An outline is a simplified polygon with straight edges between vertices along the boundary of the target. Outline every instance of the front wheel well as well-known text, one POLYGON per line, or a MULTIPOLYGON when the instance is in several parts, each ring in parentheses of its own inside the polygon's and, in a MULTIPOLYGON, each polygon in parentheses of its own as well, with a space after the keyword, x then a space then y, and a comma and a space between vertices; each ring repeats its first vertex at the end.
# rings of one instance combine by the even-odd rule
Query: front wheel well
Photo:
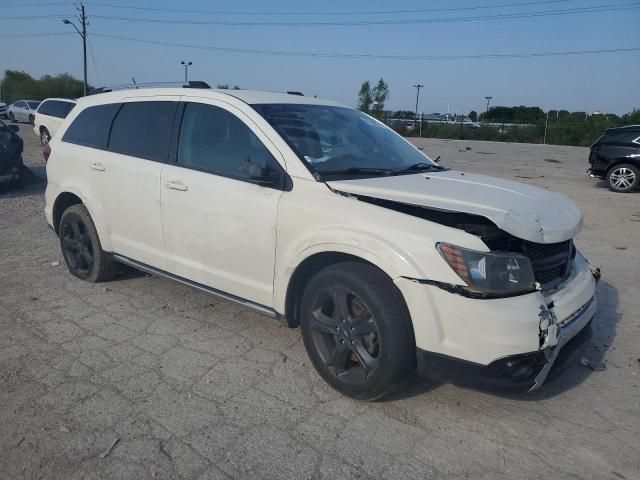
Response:
POLYGON ((62 215, 66 209, 75 204, 83 204, 82 200, 77 196, 69 192, 62 192, 56 199, 54 203, 53 212, 53 226, 56 234, 59 234, 59 228, 60 222, 62 215))
POLYGON ((357 262, 372 265, 371 263, 359 257, 353 255, 337 252, 322 252, 313 255, 307 258, 299 264, 290 279, 288 285, 285 300, 285 321, 288 327, 293 328, 299 327, 300 321, 300 304, 304 290, 310 279, 318 272, 322 269, 334 264, 346 262, 357 262))

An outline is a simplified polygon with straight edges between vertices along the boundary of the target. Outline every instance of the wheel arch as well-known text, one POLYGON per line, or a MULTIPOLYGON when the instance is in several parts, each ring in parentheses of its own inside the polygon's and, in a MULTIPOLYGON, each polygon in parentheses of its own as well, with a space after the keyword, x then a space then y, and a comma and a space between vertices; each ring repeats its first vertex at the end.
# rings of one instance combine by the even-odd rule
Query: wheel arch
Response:
MULTIPOLYGON (((329 266, 345 262, 356 262, 370 265, 377 269, 390 279, 389 280, 393 285, 393 279, 391 275, 377 264, 365 258, 354 254, 336 250, 322 251, 311 254, 302 260, 295 268, 289 278, 287 284, 286 293, 284 297, 284 320, 288 327, 295 328, 299 326, 300 320, 300 303, 305 288, 310 279, 319 271, 329 266)), ((401 292, 399 291, 401 298, 405 301, 401 292)))
POLYGON ((615 167, 622 164, 630 164, 640 169, 640 158, 618 157, 612 160, 611 160, 606 169, 605 176, 609 174, 610 171, 615 167))
POLYGON ((111 251, 110 235, 107 226, 101 218, 99 214, 102 210, 99 204, 97 205, 93 202, 79 189, 74 187, 69 186, 61 191, 56 197, 53 203, 52 214, 52 220, 54 231, 59 235, 59 226, 62 215, 65 210, 71 206, 77 204, 82 204, 87 209, 96 229, 102 248, 106 251, 111 251))

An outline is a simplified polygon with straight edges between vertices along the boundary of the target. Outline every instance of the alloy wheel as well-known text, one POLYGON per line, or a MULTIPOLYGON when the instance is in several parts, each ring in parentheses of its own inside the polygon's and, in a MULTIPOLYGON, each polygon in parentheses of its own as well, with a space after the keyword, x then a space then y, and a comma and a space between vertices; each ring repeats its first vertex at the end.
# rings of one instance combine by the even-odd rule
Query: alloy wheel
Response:
POLYGON ((46 130, 42 130, 41 133, 41 143, 44 145, 48 144, 49 140, 49 136, 46 130))
POLYGON ((610 175, 610 182, 613 187, 620 189, 627 189, 631 187, 634 183, 636 179, 636 176, 633 170, 625 167, 620 167, 612 171, 610 175))
POLYGON ((369 308, 356 294, 349 289, 341 286, 331 286, 323 289, 318 293, 312 304, 312 312, 310 325, 312 333, 312 339, 321 358, 333 376, 347 383, 362 383, 371 377, 379 367, 380 349, 380 337, 378 328, 369 308))
POLYGON ((68 262, 69 268, 75 273, 81 275, 88 275, 92 269, 93 263, 93 249, 89 234, 85 224, 78 218, 74 217, 68 219, 62 224, 60 234, 63 253, 68 262))

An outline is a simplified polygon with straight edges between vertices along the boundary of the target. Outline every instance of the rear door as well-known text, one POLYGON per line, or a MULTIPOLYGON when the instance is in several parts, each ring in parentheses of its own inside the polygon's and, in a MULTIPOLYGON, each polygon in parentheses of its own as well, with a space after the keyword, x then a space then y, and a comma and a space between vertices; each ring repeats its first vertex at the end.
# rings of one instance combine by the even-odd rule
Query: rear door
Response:
POLYGON ((195 101, 185 104, 176 149, 176 160, 166 164, 162 174, 162 220, 167 256, 167 269, 172 273, 268 307, 273 305, 273 279, 275 258, 277 206, 283 192, 285 175, 282 155, 259 128, 241 111, 225 102, 202 98, 202 104, 195 101))
POLYGON ((164 268, 164 247, 160 211, 160 178, 162 168, 167 159, 179 96, 151 96, 132 99, 123 103, 113 120, 106 151, 99 152, 90 166, 101 192, 114 251, 120 254, 158 268, 164 268))

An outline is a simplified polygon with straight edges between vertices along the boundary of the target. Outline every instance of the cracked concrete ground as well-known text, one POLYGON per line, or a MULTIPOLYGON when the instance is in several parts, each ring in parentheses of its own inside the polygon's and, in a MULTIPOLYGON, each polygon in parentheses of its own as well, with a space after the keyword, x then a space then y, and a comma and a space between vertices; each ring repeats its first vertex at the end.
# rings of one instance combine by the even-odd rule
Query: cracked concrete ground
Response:
MULTIPOLYGON (((114 281, 103 284, 86 284, 66 272, 55 235, 48 229, 43 216, 43 184, 12 191, 0 185, 0 478, 112 479, 173 478, 223 479, 232 478, 314 479, 547 478, 640 479, 640 322, 638 315, 640 304, 640 194, 615 194, 584 175, 588 150, 581 148, 432 140, 421 140, 433 157, 440 155, 446 166, 511 178, 565 192, 584 209, 585 227, 576 244, 604 273, 597 292, 601 307, 595 321, 595 337, 586 354, 593 365, 607 365, 600 373, 578 365, 533 395, 506 397, 445 385, 432 385, 415 379, 385 403, 362 403, 343 398, 324 384, 312 368, 303 349, 299 331, 189 288, 127 270, 114 281), (116 438, 120 439, 109 455, 103 454, 116 438)), ((38 140, 28 126, 20 126, 26 144, 25 161, 39 175, 45 174, 38 140)))

